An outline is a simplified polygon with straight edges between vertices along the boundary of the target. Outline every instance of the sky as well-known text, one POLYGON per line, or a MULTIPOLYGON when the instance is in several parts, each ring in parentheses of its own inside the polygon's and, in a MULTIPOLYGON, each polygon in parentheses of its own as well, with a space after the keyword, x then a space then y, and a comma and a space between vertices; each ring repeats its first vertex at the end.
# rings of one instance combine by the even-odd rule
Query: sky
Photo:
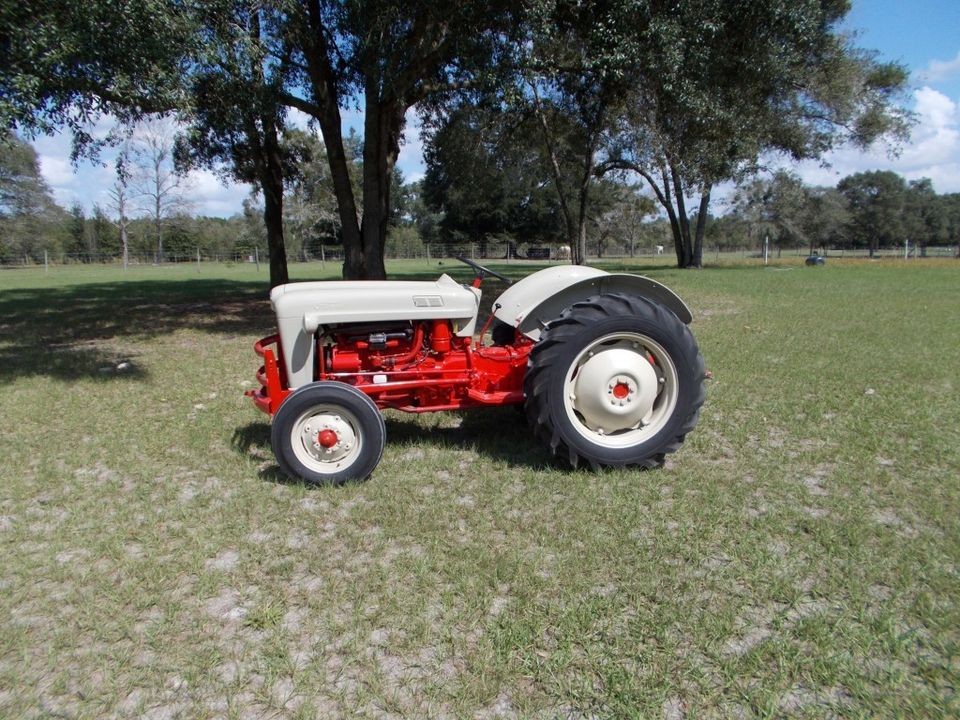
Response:
MULTIPOLYGON (((904 105, 915 113, 916 121, 910 140, 895 150, 881 143, 865 152, 840 147, 820 161, 780 165, 795 171, 810 185, 835 185, 840 179, 852 173, 869 170, 894 170, 909 180, 929 177, 938 193, 960 192, 960 0, 856 0, 846 21, 845 30, 856 34, 858 46, 877 51, 881 60, 902 62, 910 71, 911 77, 904 105)), ((34 140, 42 171, 58 202, 66 208, 79 202, 89 214, 95 202, 107 206, 107 191, 114 179, 111 153, 103 152, 101 165, 84 161, 75 167, 70 163, 70 139, 63 134, 34 140)), ((224 217, 240 212, 244 198, 249 195, 249 186, 223 183, 212 172, 191 172, 189 183, 193 213, 224 217)), ((397 164, 407 181, 419 180, 424 172, 421 141, 414 112, 409 112, 406 136, 397 164)), ((362 117, 356 112, 344 112, 344 127, 361 129, 362 117)), ((290 118, 296 126, 305 126, 305 117, 296 113, 290 118)), ((93 134, 106 133, 110 125, 104 122, 93 134)))

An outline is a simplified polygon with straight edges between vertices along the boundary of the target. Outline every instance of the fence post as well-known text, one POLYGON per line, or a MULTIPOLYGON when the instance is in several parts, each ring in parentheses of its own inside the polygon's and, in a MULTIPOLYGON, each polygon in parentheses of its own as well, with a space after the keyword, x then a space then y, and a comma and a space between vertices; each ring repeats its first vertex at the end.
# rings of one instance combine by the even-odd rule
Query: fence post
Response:
POLYGON ((48 252, 45 248, 44 253, 44 257, 45 273, 49 273, 49 261, 48 252))
POLYGON ((258 247, 255 247, 255 257, 256 269, 259 273, 260 268, 259 257, 258 247))
POLYGON ((198 274, 200 272, 201 256, 199 247, 198 246, 196 251, 197 263, 197 270, 198 274))

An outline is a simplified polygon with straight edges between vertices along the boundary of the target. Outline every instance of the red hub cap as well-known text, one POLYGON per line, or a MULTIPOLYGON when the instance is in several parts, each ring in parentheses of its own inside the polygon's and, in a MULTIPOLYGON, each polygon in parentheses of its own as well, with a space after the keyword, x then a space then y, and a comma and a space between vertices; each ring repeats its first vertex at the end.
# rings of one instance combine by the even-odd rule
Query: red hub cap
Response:
POLYGON ((338 441, 338 437, 336 433, 329 429, 325 429, 317 434, 317 440, 320 445, 325 448, 330 448, 336 445, 338 441))
POLYGON ((615 398, 619 399, 623 399, 627 397, 630 393, 630 389, 628 385, 622 382, 618 382, 614 387, 612 392, 615 398))

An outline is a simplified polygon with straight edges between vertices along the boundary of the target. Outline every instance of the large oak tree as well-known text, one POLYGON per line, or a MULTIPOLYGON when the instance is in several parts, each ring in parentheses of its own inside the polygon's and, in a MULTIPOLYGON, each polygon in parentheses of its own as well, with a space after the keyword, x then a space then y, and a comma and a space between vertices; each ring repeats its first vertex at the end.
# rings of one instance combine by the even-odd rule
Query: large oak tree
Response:
POLYGON ((649 2, 639 16, 635 46, 638 77, 629 105, 612 140, 603 170, 628 170, 640 174, 649 184, 670 219, 679 267, 700 267, 705 223, 713 185, 753 169, 766 154, 781 153, 795 160, 818 158, 842 141, 863 147, 884 136, 904 138, 909 118, 895 103, 908 78, 903 66, 881 62, 872 54, 856 47, 839 27, 851 6, 846 0, 758 0, 741 4, 714 0, 688 0, 680 4, 649 2), (697 227, 691 229, 685 200, 692 194, 700 198, 697 227))

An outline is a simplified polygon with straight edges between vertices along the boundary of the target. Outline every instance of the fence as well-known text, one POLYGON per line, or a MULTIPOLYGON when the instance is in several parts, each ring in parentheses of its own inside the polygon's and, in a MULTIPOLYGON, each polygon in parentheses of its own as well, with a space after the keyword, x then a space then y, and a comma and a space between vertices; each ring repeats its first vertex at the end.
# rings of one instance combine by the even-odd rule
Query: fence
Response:
MULTIPOLYGON (((389 243, 384 256, 389 260, 439 260, 461 256, 476 260, 528 260, 540 262, 566 262, 569 258, 569 249, 562 246, 534 246, 520 243, 487 243, 409 244, 389 243)), ((99 253, 82 253, 78 254, 41 252, 16 255, 0 255, 0 269, 7 269, 53 265, 76 265, 91 264, 122 266, 124 261, 119 254, 99 253)), ((268 264, 267 250, 256 248, 252 251, 209 252, 199 249, 192 253, 166 253, 162 262, 170 264, 185 263, 268 264)), ((587 254, 589 260, 663 259, 669 261, 675 256, 672 245, 635 246, 632 252, 623 248, 613 248, 598 256, 595 251, 587 254)), ((288 262, 343 262, 343 247, 338 245, 314 248, 309 252, 288 255, 288 262)), ((743 258, 763 258, 763 252, 754 247, 713 247, 704 248, 704 261, 743 258)), ((868 248, 826 248, 820 250, 827 258, 870 258, 868 248)), ((960 258, 960 246, 929 246, 921 257, 930 258, 960 258)), ((809 252, 806 247, 770 248, 769 259, 806 256, 809 252)), ((154 254, 128 254, 129 266, 149 266, 158 264, 154 254)), ((872 257, 879 259, 905 259, 905 249, 901 247, 879 249, 872 257)), ((917 259, 920 253, 911 246, 908 259, 917 259)))

